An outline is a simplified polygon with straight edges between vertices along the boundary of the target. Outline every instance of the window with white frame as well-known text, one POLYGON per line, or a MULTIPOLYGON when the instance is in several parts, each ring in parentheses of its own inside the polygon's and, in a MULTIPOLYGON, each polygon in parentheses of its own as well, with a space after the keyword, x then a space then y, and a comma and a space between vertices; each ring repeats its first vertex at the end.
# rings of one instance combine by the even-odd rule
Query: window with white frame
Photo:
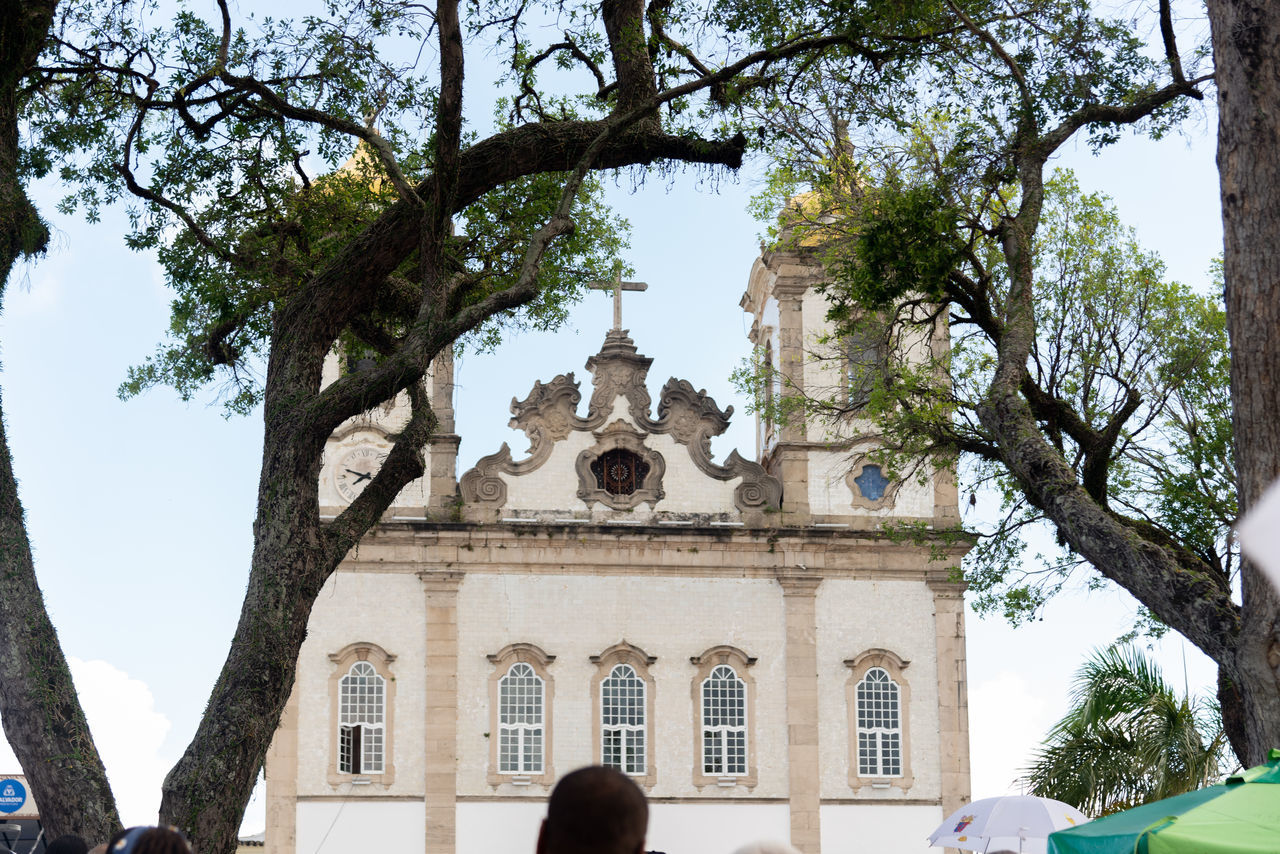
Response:
POLYGON ((857 751, 858 777, 897 777, 903 775, 901 709, 899 686, 882 667, 871 667, 856 685, 857 751))
POLYGON ((384 764, 384 735, 386 699, 385 680, 368 661, 356 661, 339 682, 338 750, 337 755, 338 772, 345 774, 382 774, 384 764))
POLYGON ((498 770, 504 774, 541 774, 543 769, 544 725, 544 683, 528 663, 519 662, 511 666, 498 685, 499 713, 498 770))
POLYGON ((617 664, 601 683, 601 764, 619 770, 628 775, 645 775, 647 771, 646 746, 646 684, 630 664, 617 664))
POLYGON ((728 777, 747 775, 747 707, 746 685, 731 666, 722 664, 715 667, 702 684, 701 696, 702 762, 704 775, 728 777))

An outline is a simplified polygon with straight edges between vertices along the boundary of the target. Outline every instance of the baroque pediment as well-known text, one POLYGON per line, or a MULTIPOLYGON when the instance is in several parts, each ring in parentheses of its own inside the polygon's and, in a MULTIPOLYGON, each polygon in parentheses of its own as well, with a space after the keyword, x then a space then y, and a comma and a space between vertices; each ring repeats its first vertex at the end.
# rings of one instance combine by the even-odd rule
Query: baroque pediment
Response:
POLYGON ((671 445, 679 446, 697 475, 724 482, 741 479, 732 492, 732 508, 761 524, 760 514, 781 506, 781 482, 752 461, 733 451, 722 465, 711 460, 711 439, 727 431, 734 407, 720 408, 711 396, 682 379, 670 378, 662 388, 654 418, 651 397, 645 384, 652 360, 639 354, 623 330, 610 331, 600 352, 588 359, 587 367, 592 373, 593 389, 585 417, 577 413, 583 394, 573 373, 562 374, 547 383, 536 382, 525 399, 512 398, 510 426, 523 432, 531 442, 524 459, 516 460, 505 443, 497 453, 484 457, 460 479, 463 506, 502 508, 507 504, 509 479, 529 475, 545 467, 560 443, 573 441, 571 456, 555 466, 564 466, 563 477, 574 482, 577 500, 589 508, 598 503, 615 510, 629 510, 645 503, 658 511, 673 487, 662 479, 673 463, 671 445), (603 453, 620 449, 635 455, 633 464, 645 473, 625 495, 610 493, 602 486, 598 470, 603 453), (658 435, 671 438, 660 454, 654 442, 658 435), (617 409, 617 400, 625 400, 625 408, 617 409))

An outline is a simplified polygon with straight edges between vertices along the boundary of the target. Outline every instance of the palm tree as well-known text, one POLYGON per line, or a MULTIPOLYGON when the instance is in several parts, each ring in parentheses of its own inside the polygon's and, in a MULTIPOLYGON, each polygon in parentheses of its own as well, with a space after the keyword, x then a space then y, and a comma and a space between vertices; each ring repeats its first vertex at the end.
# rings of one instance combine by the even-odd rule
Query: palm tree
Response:
POLYGON ((1069 711, 1051 730, 1024 778, 1032 794, 1060 799, 1095 817, 1203 787, 1225 773, 1228 749, 1217 701, 1206 697, 1176 696, 1173 688, 1163 679, 1159 667, 1133 646, 1097 650, 1076 674, 1069 711))

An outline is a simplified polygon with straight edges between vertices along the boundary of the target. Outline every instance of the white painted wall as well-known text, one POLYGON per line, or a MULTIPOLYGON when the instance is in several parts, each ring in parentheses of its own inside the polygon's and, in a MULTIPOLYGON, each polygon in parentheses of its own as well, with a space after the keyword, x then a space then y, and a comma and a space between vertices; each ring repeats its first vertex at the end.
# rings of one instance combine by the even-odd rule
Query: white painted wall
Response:
POLYGON ((389 667, 395 680, 394 731, 389 733, 396 778, 390 787, 373 784, 362 789, 381 794, 419 796, 423 794, 425 740, 422 710, 425 706, 425 595, 418 577, 410 572, 363 572, 337 571, 328 579, 313 607, 308 634, 299 655, 297 682, 299 718, 298 736, 299 790, 300 795, 334 795, 342 788, 328 784, 328 772, 337 758, 331 755, 332 699, 329 692, 330 676, 338 666, 327 657, 356 642, 372 642, 396 657, 389 667))
POLYGON ((825 805, 820 808, 821 835, 820 842, 823 854, 938 854, 939 850, 929 846, 927 837, 944 817, 940 806, 901 805, 897 806, 860 805, 825 805))
POLYGON ((903 478, 892 504, 880 509, 872 509, 852 506, 853 493, 846 479, 855 454, 871 447, 866 445, 849 450, 822 451, 813 449, 809 455, 808 495, 811 512, 821 515, 848 515, 880 518, 901 517, 931 517, 933 513, 934 486, 931 477, 933 470, 928 466, 926 480, 921 484, 918 472, 900 472, 903 478))
MULTIPOLYGON (((546 800, 538 800, 525 803, 459 802, 456 808, 456 854, 533 854, 541 823, 546 814, 546 800)), ((385 849, 391 854, 392 849, 385 849)))
POLYGON ((819 690, 822 798, 869 797, 891 799, 935 799, 941 796, 941 777, 937 758, 938 744, 936 633, 932 595, 925 585, 910 581, 825 579, 818 588, 816 605, 819 690), (887 649, 909 662, 903 677, 910 687, 909 730, 909 754, 914 783, 907 792, 899 788, 852 790, 848 782, 851 719, 847 699, 847 688, 851 671, 843 662, 871 648, 887 649))
MULTIPOLYGON (((675 804, 651 803, 646 849, 675 854, 730 854, 740 846, 763 839, 789 840, 789 812, 786 804, 675 804)), ((498 802, 460 802, 457 808, 457 854, 532 854, 541 823, 546 814, 545 799, 526 803, 498 802)))
POLYGON ((773 579, 723 579, 625 576, 605 577, 574 575, 467 575, 459 591, 459 790, 460 795, 546 796, 541 786, 488 786, 490 715, 488 685, 493 666, 485 657, 514 642, 530 642, 557 658, 548 669, 554 683, 552 764, 557 777, 596 760, 591 726, 595 705, 589 686, 597 670, 590 657, 625 639, 658 659, 649 670, 655 681, 655 742, 656 782, 649 794, 655 797, 727 796, 786 797, 787 763, 784 657, 785 627, 781 589, 773 579), (750 736, 755 742, 759 781, 754 791, 727 789, 698 790, 691 781, 694 763, 693 682, 697 669, 689 659, 720 643, 735 646, 759 660, 749 671, 756 683, 755 717, 750 736))
POLYGON ((766 839, 788 841, 790 837, 789 807, 785 804, 659 804, 650 804, 650 818, 646 849, 673 854, 730 854, 747 843, 766 839))
POLYGON ((425 809, 422 801, 364 801, 353 799, 348 801, 300 802, 297 807, 296 854, 353 854, 357 852, 422 852, 425 847, 425 809))

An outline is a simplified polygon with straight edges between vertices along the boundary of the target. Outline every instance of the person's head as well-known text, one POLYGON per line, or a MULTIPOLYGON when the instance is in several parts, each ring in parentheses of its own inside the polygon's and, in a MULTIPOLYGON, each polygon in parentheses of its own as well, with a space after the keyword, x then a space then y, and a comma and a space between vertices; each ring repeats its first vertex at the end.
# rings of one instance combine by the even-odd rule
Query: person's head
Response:
POLYGON ((191 849, 184 836, 175 828, 170 826, 154 827, 139 826, 122 830, 113 835, 107 846, 107 854, 192 854, 191 849))
POLYGON ((639 787, 628 777, 617 770, 596 766, 590 766, 572 772, 561 779, 552 792, 538 841, 537 854, 639 854, 643 852, 648 816, 646 799, 639 787))
POLYGON ((73 834, 64 834, 49 843, 46 848, 46 854, 87 854, 89 847, 86 841, 80 836, 73 834))

